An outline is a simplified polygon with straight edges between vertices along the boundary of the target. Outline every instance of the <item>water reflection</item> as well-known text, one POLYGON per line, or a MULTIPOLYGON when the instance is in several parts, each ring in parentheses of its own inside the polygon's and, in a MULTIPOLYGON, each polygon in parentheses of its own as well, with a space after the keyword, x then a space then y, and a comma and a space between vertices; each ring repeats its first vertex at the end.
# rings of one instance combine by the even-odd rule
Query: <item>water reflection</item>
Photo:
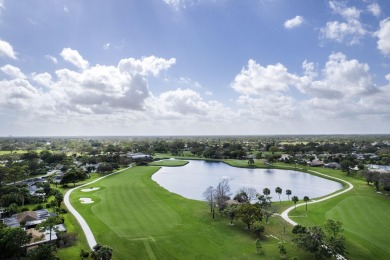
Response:
POLYGON ((283 191, 280 199, 287 200, 288 198, 284 191, 288 189, 292 191, 292 196, 296 195, 301 199, 305 196, 312 198, 323 196, 333 192, 342 188, 342 184, 301 172, 291 170, 240 168, 232 167, 224 163, 209 161, 195 161, 195 160, 182 167, 163 167, 151 177, 152 179, 171 192, 175 193, 190 199, 202 200, 202 193, 210 186, 216 186, 222 179, 228 179, 231 188, 231 192, 235 194, 241 187, 254 187, 260 194, 265 187, 271 189, 271 195, 276 202, 279 198, 275 191, 275 187, 281 187, 283 191))

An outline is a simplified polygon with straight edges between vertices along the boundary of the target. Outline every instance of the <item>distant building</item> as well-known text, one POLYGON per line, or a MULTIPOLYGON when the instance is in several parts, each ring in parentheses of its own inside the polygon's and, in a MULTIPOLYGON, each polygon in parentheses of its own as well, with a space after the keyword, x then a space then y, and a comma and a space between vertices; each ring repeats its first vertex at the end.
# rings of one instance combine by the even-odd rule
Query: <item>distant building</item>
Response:
POLYGON ((308 164, 313 167, 320 167, 324 166, 324 162, 323 162, 319 160, 314 160, 308 163, 308 164))
POLYGON ((339 163, 335 162, 331 162, 331 163, 324 164, 325 169, 326 168, 339 169, 341 168, 341 167, 339 163))
POLYGON ((144 161, 149 161, 153 160, 153 157, 151 155, 140 153, 127 153, 125 156, 131 159, 133 159, 131 160, 135 162, 144 161))

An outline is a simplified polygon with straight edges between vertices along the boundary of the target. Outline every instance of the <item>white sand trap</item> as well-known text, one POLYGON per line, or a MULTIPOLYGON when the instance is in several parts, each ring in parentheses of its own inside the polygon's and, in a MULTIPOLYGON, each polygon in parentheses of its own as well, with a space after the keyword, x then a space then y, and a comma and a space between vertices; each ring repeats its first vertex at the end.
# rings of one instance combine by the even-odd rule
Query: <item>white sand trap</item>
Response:
POLYGON ((98 190, 101 188, 97 187, 90 187, 92 188, 81 189, 82 192, 88 192, 98 190))
POLYGON ((90 198, 82 198, 78 199, 80 200, 82 204, 89 204, 95 202, 90 198))

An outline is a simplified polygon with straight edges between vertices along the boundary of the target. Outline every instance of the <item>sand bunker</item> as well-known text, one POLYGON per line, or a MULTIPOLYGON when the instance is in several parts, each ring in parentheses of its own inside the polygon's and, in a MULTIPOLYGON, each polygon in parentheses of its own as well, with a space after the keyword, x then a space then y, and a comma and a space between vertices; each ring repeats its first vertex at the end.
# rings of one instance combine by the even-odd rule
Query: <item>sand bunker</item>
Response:
POLYGON ((101 188, 97 187, 90 187, 92 188, 81 189, 82 192, 88 192, 98 190, 101 188))
POLYGON ((89 204, 95 202, 90 198, 82 198, 78 199, 80 200, 82 204, 89 204))

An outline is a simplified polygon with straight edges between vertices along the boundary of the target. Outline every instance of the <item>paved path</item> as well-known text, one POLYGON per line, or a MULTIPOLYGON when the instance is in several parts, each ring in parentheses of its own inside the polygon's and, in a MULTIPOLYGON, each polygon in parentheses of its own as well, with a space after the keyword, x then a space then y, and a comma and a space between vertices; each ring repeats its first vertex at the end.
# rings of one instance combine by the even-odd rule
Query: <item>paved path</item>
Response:
POLYGON ((97 243, 91 229, 90 228, 85 220, 75 209, 70 203, 69 198, 71 193, 75 190, 84 186, 86 186, 96 182, 102 179, 117 173, 121 172, 130 168, 132 167, 130 165, 130 167, 117 171, 102 177, 90 182, 71 189, 67 191, 64 197, 64 203, 68 209, 75 217, 79 223, 82 229, 85 234, 88 244, 92 251, 93 248, 97 243))
MULTIPOLYGON (((341 191, 325 197, 324 198, 309 202, 307 204, 313 204, 316 203, 320 202, 333 198, 351 190, 354 186, 351 183, 339 178, 320 173, 316 171, 310 170, 307 171, 312 172, 319 175, 325 176, 328 178, 334 179, 340 181, 349 185, 350 186, 346 189, 341 191)), ((284 211, 281 215, 282 218, 294 226, 298 224, 297 223, 289 218, 288 213, 295 208, 295 206, 293 206, 284 211)), ((347 259, 343 256, 339 254, 336 254, 336 259, 341 260, 345 260, 347 259)), ((301 203, 296 205, 296 207, 298 207, 305 205, 307 203, 305 203, 301 203)))
MULTIPOLYGON (((353 184, 342 179, 331 176, 317 172, 312 170, 307 170, 310 172, 312 172, 319 175, 325 176, 328 178, 334 179, 340 181, 350 186, 348 188, 341 191, 325 197, 324 198, 313 201, 307 203, 308 204, 312 204, 324 201, 340 195, 353 189, 353 184)), ((288 213, 295 208, 295 206, 292 206, 284 211, 281 215, 282 218, 294 226, 298 224, 292 220, 288 217, 288 213)), ((297 204, 296 207, 299 207, 307 204, 306 203, 300 203, 301 204, 297 204)))

